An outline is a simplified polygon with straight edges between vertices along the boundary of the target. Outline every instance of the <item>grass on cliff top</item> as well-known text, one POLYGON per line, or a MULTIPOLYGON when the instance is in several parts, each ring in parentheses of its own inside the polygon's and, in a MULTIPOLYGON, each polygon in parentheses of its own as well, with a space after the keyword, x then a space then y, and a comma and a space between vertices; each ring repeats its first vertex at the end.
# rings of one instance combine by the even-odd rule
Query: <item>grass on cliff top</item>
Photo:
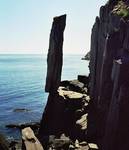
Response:
POLYGON ((117 5, 115 5, 112 11, 114 14, 118 14, 117 15, 122 17, 125 18, 129 17, 129 7, 126 3, 122 1, 118 1, 117 5))

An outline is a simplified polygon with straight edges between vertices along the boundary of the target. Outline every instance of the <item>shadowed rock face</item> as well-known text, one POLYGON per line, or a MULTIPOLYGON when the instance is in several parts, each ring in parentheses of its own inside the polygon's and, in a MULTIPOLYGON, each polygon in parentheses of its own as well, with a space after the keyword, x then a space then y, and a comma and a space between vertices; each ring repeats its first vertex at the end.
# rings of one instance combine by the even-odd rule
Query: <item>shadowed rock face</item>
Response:
MULTIPOLYGON (((57 98, 58 98, 57 91, 58 88, 61 80, 62 62, 63 54, 62 50, 63 46, 63 35, 66 23, 66 15, 61 15, 63 16, 56 17, 54 18, 51 31, 50 37, 48 54, 47 61, 47 71, 46 84, 45 91, 50 93, 49 94, 49 95, 46 107, 45 106, 45 111, 44 111, 39 132, 40 136, 43 132, 44 134, 44 135, 52 133, 54 133, 55 130, 58 130, 57 120, 59 119, 58 116, 59 116, 58 113, 60 111, 61 107, 58 108, 59 104, 57 98), (56 116, 57 114, 57 118, 56 116), (54 121, 53 119, 54 117, 54 121)), ((61 121, 61 118, 60 119, 61 121)))
MULTIPOLYGON (((129 91, 129 58, 129 16, 123 16, 118 14, 117 8, 119 4, 120 6, 119 0, 114 1, 110 0, 106 5, 101 7, 100 12, 100 17, 97 17, 94 25, 92 31, 91 40, 90 63, 90 97, 91 95, 90 110, 88 124, 88 136, 97 139, 101 149, 104 150, 112 150, 116 149, 119 150, 124 149, 124 150, 128 149, 129 145, 127 141, 129 141, 129 109, 128 111, 129 105, 129 92, 127 95, 127 91, 129 91)), ((122 1, 122 7, 128 8, 128 1, 122 1)))
POLYGON ((65 15, 58 17, 54 18, 54 20, 50 36, 50 42, 47 61, 48 63, 46 83, 45 91, 50 93, 49 94, 47 102, 42 118, 39 131, 39 138, 45 149, 47 149, 54 146, 54 149, 62 149, 66 150, 71 149, 70 146, 74 147, 74 149, 88 149, 88 144, 89 143, 85 142, 86 136, 87 123, 88 109, 88 103, 90 99, 87 92, 88 91, 87 87, 88 83, 88 77, 83 76, 79 76, 78 79, 80 80, 65 81, 61 82, 62 59, 63 36, 64 28, 65 30, 66 15, 65 15), (50 138, 54 135, 55 137, 52 143, 50 143, 50 138), (62 139, 61 136, 63 134, 69 138, 62 139), (79 143, 74 141, 79 141, 77 140, 82 141, 79 143), (73 140, 73 142, 69 141, 73 140), (81 82, 78 81, 81 80, 81 82), (73 143, 75 142, 76 144, 73 143))
POLYGON ((72 139, 76 139, 85 140, 86 136, 87 123, 88 105, 90 99, 88 95, 87 94, 87 90, 80 90, 80 92, 76 92, 79 90, 77 89, 84 89, 88 88, 82 83, 76 80, 76 83, 74 79, 73 81, 62 81, 57 91, 58 92, 53 94, 51 93, 50 92, 47 103, 43 116, 40 129, 40 135, 46 136, 53 135, 59 136, 60 135, 63 133, 68 136, 72 139), (80 85, 84 85, 82 86, 80 88, 80 85))
POLYGON ((63 59, 63 54, 62 56, 63 50, 63 35, 66 23, 66 15, 61 16, 57 17, 54 18, 52 27, 50 37, 49 46, 47 62, 47 71, 46 84, 45 91, 48 92, 53 93, 51 92, 57 91, 58 88, 61 80, 61 75, 63 59))

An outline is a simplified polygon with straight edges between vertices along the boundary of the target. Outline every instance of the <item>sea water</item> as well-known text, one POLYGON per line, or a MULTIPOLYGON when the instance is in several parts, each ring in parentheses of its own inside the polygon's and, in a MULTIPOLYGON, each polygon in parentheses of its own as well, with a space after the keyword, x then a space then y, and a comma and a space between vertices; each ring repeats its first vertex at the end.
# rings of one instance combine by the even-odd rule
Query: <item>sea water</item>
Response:
MULTIPOLYGON (((18 138, 20 133, 18 130, 14 129, 9 129, 5 127, 6 125, 11 124, 16 124, 30 122, 39 122, 41 119, 44 108, 47 101, 47 93, 44 91, 46 75, 47 65, 47 56, 45 55, 18 55, 15 54, 11 55, 0 55, 0 133, 2 133, 10 139, 18 138), (15 109, 26 109, 29 111, 21 112, 16 112, 15 109)), ((63 67, 62 72, 62 80, 69 80, 76 79, 78 74, 79 75, 88 75, 89 71, 88 70, 88 62, 80 59, 84 56, 80 55, 64 55, 63 67)))

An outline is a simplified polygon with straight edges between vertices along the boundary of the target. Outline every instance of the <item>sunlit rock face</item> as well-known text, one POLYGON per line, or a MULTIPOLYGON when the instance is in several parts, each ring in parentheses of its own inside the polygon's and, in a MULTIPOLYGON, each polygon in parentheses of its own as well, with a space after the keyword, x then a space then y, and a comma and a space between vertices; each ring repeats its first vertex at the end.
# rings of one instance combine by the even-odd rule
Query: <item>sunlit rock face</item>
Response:
POLYGON ((97 140, 102 150, 107 150, 122 149, 126 150, 129 146, 129 114, 129 91, 129 75, 129 8, 128 1, 120 1, 118 0, 114 1, 110 0, 106 5, 100 8, 100 16, 96 18, 96 20, 92 30, 91 40, 90 63, 90 94, 91 98, 88 128, 88 135, 90 140, 92 139, 97 140))

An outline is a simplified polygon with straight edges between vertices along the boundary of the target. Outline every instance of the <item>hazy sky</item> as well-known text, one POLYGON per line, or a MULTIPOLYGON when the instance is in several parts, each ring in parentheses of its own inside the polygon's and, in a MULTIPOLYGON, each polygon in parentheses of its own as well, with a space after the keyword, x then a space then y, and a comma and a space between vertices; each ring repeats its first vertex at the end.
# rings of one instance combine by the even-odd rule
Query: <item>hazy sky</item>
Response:
POLYGON ((46 53, 48 49, 49 36, 52 23, 53 16, 58 16, 67 13, 67 21, 64 38, 64 53, 78 53, 85 54, 90 48, 90 39, 91 29, 94 22, 95 18, 99 13, 99 7, 105 4, 107 0, 89 0, 91 1, 85 0, 0 0, 0 53, 46 53))

